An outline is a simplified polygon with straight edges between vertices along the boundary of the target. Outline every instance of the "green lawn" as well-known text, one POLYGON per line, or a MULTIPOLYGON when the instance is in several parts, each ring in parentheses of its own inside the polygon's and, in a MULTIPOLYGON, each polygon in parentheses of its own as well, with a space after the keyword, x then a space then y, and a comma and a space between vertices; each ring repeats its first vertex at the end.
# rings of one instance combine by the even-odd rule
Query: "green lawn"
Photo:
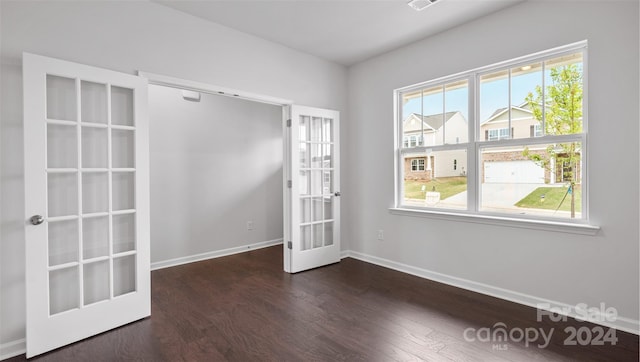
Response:
MULTIPOLYGON (((568 187, 539 187, 524 198, 516 203, 515 206, 527 208, 549 209, 553 210, 557 209, 561 202, 562 204, 559 209, 563 211, 570 211, 571 207, 571 194, 567 195, 563 202, 562 201, 563 198, 567 192, 568 187), (544 195, 544 199, 540 196, 544 195)), ((581 208, 581 189, 579 185, 575 187, 575 208, 576 212, 580 212, 581 208)))
POLYGON ((435 191, 440 192, 440 199, 443 200, 449 197, 467 190, 467 177, 447 177, 445 178, 438 178, 428 182, 409 180, 405 180, 405 198, 418 199, 424 200, 427 191, 432 191, 435 186, 435 191), (424 191, 422 191, 422 186, 425 186, 424 191))

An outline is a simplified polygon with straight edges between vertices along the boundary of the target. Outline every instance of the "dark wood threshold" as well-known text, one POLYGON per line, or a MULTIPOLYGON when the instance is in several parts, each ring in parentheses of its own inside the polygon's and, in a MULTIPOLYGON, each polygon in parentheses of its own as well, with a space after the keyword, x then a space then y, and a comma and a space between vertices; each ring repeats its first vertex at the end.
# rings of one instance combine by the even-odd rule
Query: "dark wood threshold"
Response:
MULTIPOLYGON (((165 269, 152 272, 152 316, 148 318, 59 349, 33 359, 40 361, 338 361, 396 361, 419 360, 444 361, 638 361, 639 336, 615 330, 617 345, 566 346, 563 342, 570 336, 564 329, 586 327, 593 332, 599 326, 570 319, 564 322, 536 321, 536 309, 427 280, 349 258, 337 264, 292 275, 282 272, 282 245, 165 269), (502 322, 508 331, 537 329, 553 334, 547 346, 539 348, 544 342, 542 336, 528 344, 523 341, 479 341, 485 328, 495 331, 499 327, 502 322)), ((24 361, 24 354, 7 361, 24 361)))

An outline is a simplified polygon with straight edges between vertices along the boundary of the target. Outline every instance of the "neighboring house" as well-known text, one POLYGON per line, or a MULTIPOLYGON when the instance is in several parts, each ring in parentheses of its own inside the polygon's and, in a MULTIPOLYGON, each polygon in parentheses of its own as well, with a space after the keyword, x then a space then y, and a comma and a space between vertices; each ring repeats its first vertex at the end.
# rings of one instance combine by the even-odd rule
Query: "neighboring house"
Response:
MULTIPOLYGON (((553 158, 548 168, 543 167, 522 154, 524 150, 521 146, 510 149, 502 148, 483 152, 482 164, 480 169, 482 182, 493 183, 559 183, 568 181, 568 176, 572 171, 570 165, 555 165, 553 158)), ((542 137, 543 131, 540 123, 534 116, 530 107, 526 102, 518 106, 511 106, 510 113, 508 108, 501 108, 497 110, 485 121, 480 125, 480 135, 487 141, 511 138, 517 139, 535 137, 542 137), (511 116, 511 127, 509 127, 509 116, 511 116)), ((541 154, 546 153, 546 145, 539 145, 528 148, 531 154, 541 154)), ((576 171, 576 182, 580 184, 580 164, 576 171)))
MULTIPOLYGON (((447 144, 464 143, 468 141, 468 126, 467 121, 461 113, 456 111, 439 114, 423 116, 415 113, 410 114, 403 122, 403 147, 427 147, 442 144, 443 134, 447 144)), ((406 180, 419 180, 428 181, 437 177, 466 176, 467 159, 465 150, 455 150, 453 151, 441 151, 427 155, 424 152, 406 155, 404 163, 404 174, 406 180)))
MULTIPOLYGON (((511 148, 486 149, 483 153, 482 163, 480 169, 482 182, 491 183, 532 183, 549 184, 566 182, 573 171, 570 164, 555 165, 553 158, 548 168, 542 167, 523 154, 524 149, 519 146, 511 148)), ((421 116, 415 113, 410 114, 403 122, 403 147, 428 147, 442 144, 443 130, 447 144, 463 143, 468 141, 467 121, 460 112, 448 112, 444 114, 421 116)), ((541 137, 543 133, 540 123, 534 116, 528 104, 524 103, 510 108, 499 108, 480 126, 480 135, 487 141, 511 138, 520 138, 541 137), (509 117, 511 117, 511 127, 509 127, 509 117)), ((438 177, 466 176, 467 156, 464 150, 434 152, 427 154, 420 152, 406 155, 404 162, 404 180, 418 180, 427 182, 438 177)), ((528 147, 531 154, 546 153, 546 144, 528 147)), ((581 175, 580 164, 575 171, 576 183, 580 183, 581 175)))

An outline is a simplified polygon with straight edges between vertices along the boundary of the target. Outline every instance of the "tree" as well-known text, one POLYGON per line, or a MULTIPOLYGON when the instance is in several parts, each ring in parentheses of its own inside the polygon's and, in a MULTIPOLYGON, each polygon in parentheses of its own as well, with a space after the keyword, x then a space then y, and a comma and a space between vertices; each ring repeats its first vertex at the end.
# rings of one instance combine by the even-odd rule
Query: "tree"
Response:
MULTIPOLYGON (((544 127, 545 135, 560 135, 582 133, 582 108, 583 92, 582 69, 578 64, 570 64, 550 69, 551 84, 547 86, 543 93, 542 86, 537 86, 534 94, 530 92, 525 99, 532 111, 534 116, 544 127)), ((581 156, 579 144, 574 142, 549 145, 545 153, 531 153, 527 147, 523 152, 524 155, 546 169, 550 169, 552 159, 557 167, 561 167, 565 170, 563 178, 567 180, 570 188, 566 191, 571 197, 571 218, 575 218, 575 198, 576 172, 581 156)))

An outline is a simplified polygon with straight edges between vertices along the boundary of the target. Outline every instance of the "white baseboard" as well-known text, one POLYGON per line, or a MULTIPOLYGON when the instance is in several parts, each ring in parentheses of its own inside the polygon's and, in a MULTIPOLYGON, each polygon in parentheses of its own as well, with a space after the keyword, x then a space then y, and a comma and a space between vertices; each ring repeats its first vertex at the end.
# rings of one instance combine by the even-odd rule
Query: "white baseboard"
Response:
POLYGON ((4 360, 13 357, 26 353, 26 341, 24 338, 19 340, 13 341, 2 344, 0 344, 0 360, 4 360))
MULTIPOLYGON (((565 303, 553 301, 517 292, 484 284, 412 266, 366 254, 348 250, 341 252, 341 258, 349 257, 373 264, 441 283, 506 300, 531 307, 537 308, 541 305, 549 306, 549 308, 544 308, 554 312, 563 311, 570 311, 567 313, 559 313, 574 318, 579 318, 585 314, 576 313, 576 307, 565 303)), ((597 317, 587 320, 593 323, 638 335, 640 334, 640 321, 619 316, 612 322, 607 322, 605 318, 597 317)))
POLYGON ((283 238, 271 240, 220 250, 214 251, 193 255, 156 262, 151 262, 151 271, 179 265, 205 260, 231 255, 240 253, 252 250, 259 249, 281 244, 283 243, 283 238))

